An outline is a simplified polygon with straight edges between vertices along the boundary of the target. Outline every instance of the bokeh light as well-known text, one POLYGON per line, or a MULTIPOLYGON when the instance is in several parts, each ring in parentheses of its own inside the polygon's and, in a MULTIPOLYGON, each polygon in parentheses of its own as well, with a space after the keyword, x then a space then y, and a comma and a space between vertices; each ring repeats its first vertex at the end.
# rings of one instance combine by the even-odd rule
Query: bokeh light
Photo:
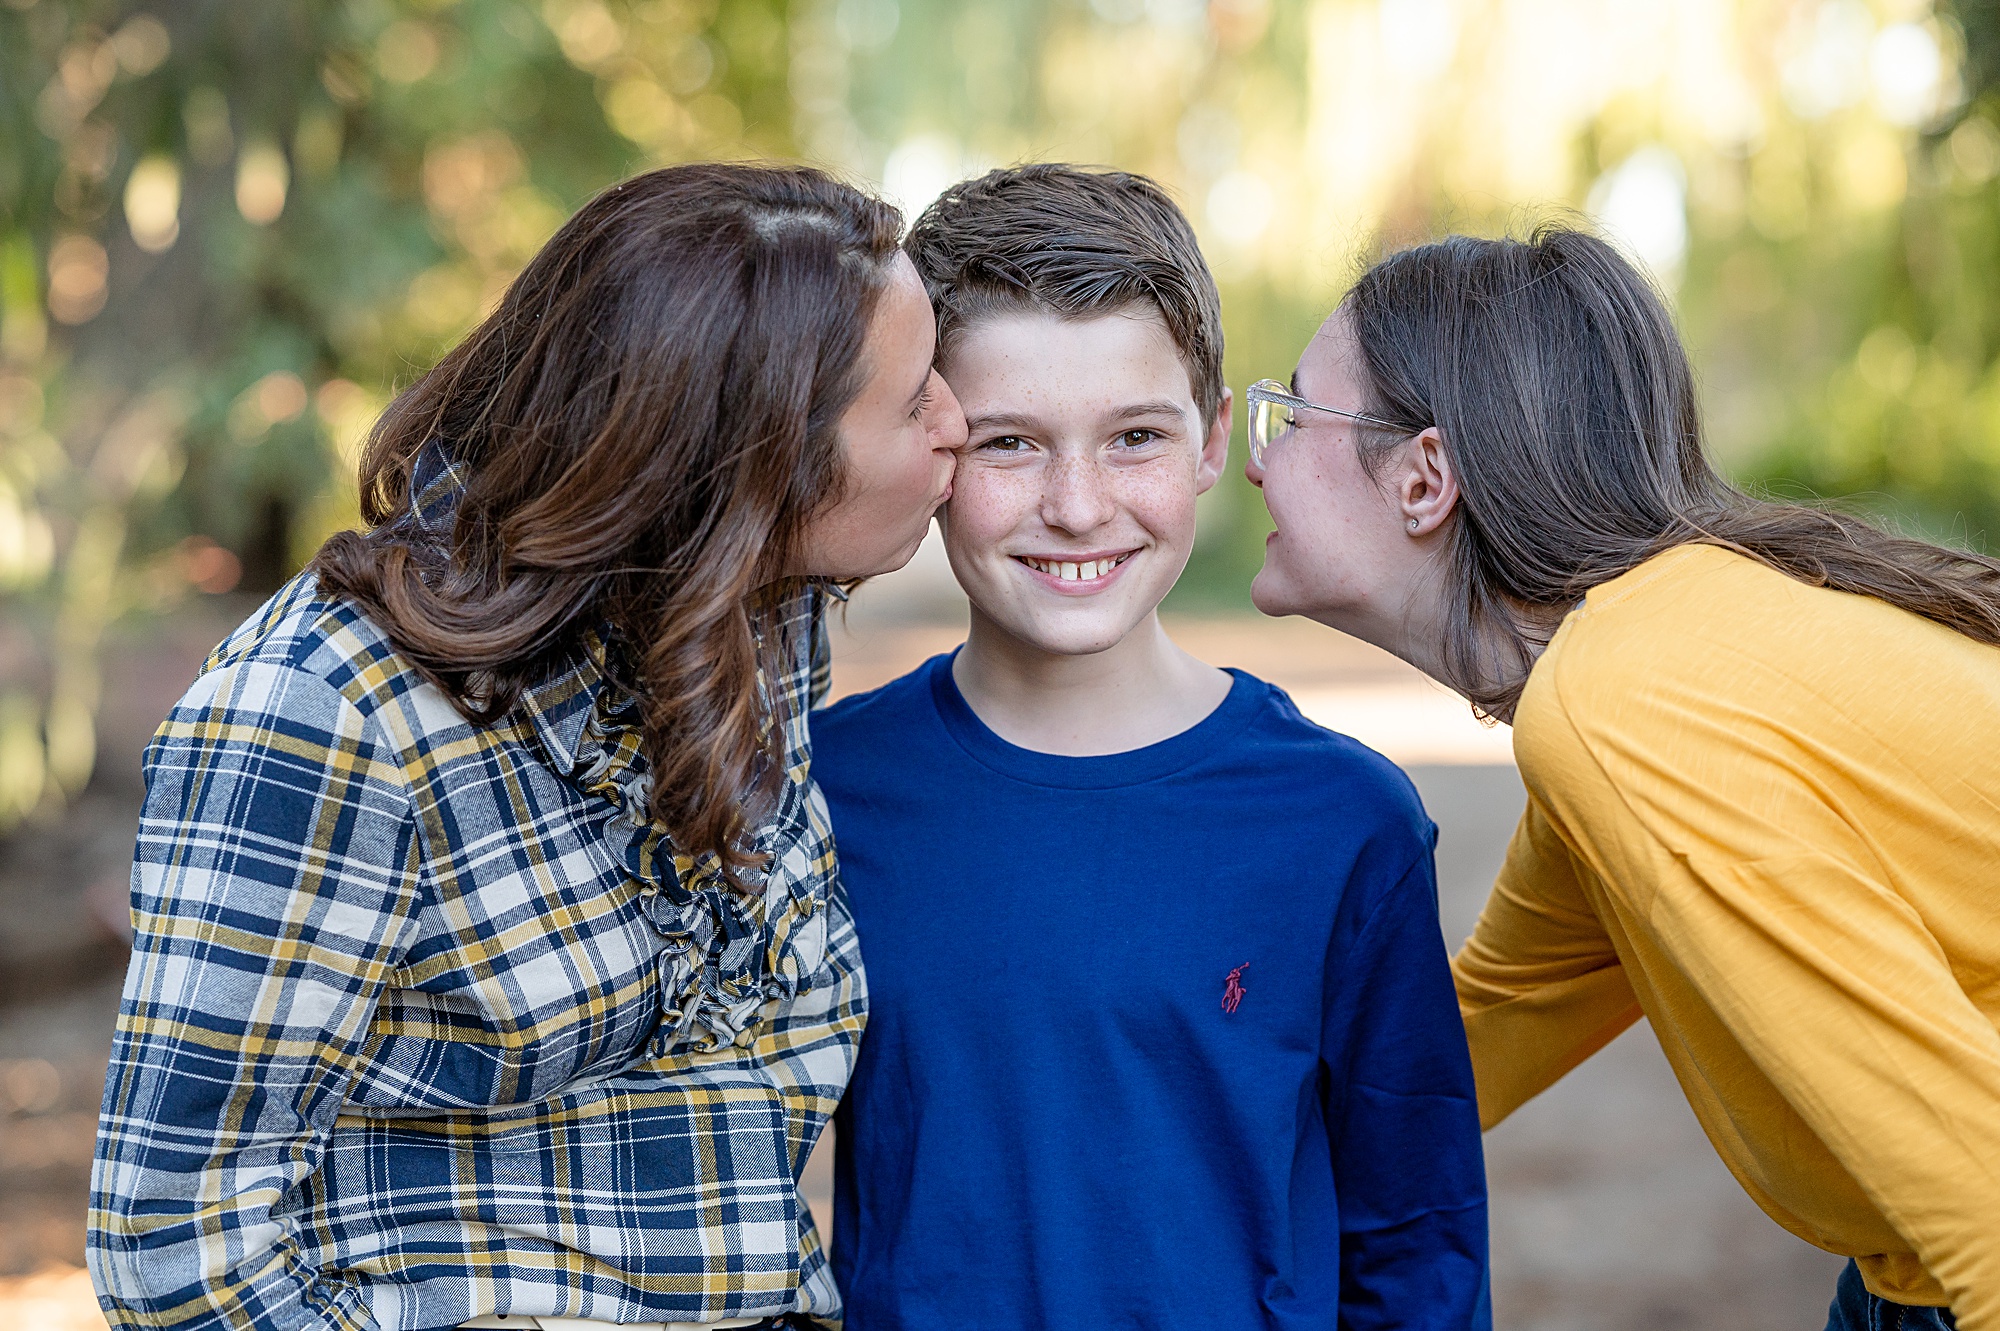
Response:
MULTIPOLYGON (((70 614, 69 657, 87 660, 99 620, 162 611, 218 581, 187 553, 197 537, 236 559, 241 588, 267 592, 359 512, 353 479, 369 424, 394 392, 477 321, 570 209, 621 174, 693 158, 771 156, 822 162, 915 213, 954 181, 1008 161, 1060 159, 1140 170, 1161 178, 1193 218, 1224 289, 1231 383, 1280 375, 1362 264, 1385 248, 1451 230, 1521 232, 1547 216, 1585 217, 1643 263, 1672 299, 1700 369, 1714 446, 1749 483, 1841 497, 1929 535, 1982 544, 2000 512, 2000 127, 1990 89, 2000 69, 2000 21, 1990 7, 1903 0, 427 0, 325 1, 220 14, 191 0, 0 0, 0 67, 10 156, 0 174, 0 581, 46 659, 0 692, 49 753, 56 621, 70 614), (160 433, 142 482, 99 461, 120 420, 160 433)), ((1240 605, 1266 523, 1257 494, 1234 474, 1203 501, 1201 542, 1179 596, 1189 603, 1240 605)), ((65 781, 20 779, 8 809, 55 795, 65 781)))

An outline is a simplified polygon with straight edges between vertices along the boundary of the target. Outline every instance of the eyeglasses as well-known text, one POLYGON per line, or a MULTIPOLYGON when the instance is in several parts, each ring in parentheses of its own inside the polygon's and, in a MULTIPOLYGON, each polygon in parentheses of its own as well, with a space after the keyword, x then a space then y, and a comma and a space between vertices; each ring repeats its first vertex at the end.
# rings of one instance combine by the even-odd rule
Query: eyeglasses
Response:
POLYGON ((1296 423, 1296 412, 1302 409, 1316 410, 1365 424, 1388 429, 1399 429, 1392 423, 1367 414, 1313 403, 1290 392, 1278 380, 1264 379, 1251 384, 1245 394, 1249 404, 1248 435, 1250 458, 1261 469, 1270 446, 1292 430, 1296 423))

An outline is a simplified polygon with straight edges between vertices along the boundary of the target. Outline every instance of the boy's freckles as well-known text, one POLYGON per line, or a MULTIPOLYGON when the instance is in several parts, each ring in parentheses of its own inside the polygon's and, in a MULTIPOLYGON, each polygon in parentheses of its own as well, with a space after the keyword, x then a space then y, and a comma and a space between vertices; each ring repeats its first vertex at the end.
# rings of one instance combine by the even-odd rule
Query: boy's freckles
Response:
POLYGON ((1195 498, 1207 486, 1202 449, 1206 437, 1184 360, 1157 314, 1119 313, 1069 321, 1040 311, 988 316, 960 334, 942 368, 965 410, 970 431, 944 518, 945 548, 977 614, 1026 644, 1065 654, 1103 650, 1146 618, 1178 577, 1192 546, 1195 498))

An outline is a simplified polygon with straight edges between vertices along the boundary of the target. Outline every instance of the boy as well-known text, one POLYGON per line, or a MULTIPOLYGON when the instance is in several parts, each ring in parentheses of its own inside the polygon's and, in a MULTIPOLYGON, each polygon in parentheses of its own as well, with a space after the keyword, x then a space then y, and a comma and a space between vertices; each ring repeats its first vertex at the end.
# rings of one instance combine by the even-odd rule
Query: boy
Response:
POLYGON ((1155 613, 1193 545, 1195 502, 1225 466, 1230 422, 1217 294, 1184 216, 1143 177, 1037 165, 995 172, 953 190, 921 216, 907 244, 939 313, 939 367, 965 410, 970 433, 943 521, 948 554, 973 608, 963 648, 814 717, 815 773, 828 799, 872 991, 870 1024, 839 1121, 834 1261, 852 1331, 1487 1327, 1485 1197, 1471 1074, 1435 913, 1431 826, 1403 774, 1369 749, 1308 723, 1275 687, 1198 662, 1167 638, 1155 613))

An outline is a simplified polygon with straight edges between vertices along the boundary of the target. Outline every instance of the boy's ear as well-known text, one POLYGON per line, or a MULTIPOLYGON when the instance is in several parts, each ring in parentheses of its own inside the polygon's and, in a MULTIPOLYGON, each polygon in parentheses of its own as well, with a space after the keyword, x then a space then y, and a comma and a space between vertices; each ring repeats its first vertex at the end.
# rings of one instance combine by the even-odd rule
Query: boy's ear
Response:
POLYGON ((1233 394, 1226 386, 1222 392, 1214 420, 1204 441, 1198 465, 1197 493, 1206 493, 1216 482, 1228 463, 1228 451, 1233 418, 1233 394))

